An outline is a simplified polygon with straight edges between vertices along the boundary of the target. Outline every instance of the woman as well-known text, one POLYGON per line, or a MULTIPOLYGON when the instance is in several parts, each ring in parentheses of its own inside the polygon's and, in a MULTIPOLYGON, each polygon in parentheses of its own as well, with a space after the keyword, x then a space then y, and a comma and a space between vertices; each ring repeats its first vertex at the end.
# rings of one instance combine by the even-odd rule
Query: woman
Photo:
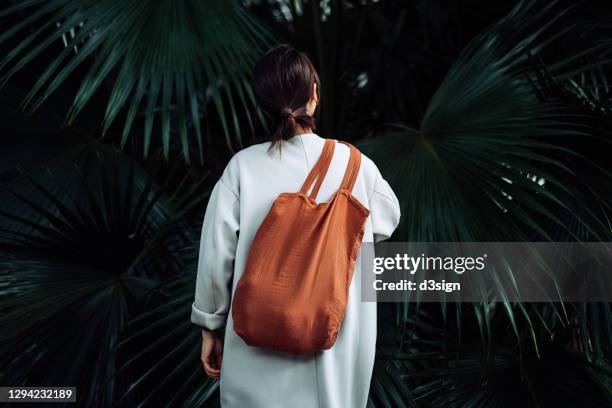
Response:
MULTIPOLYGON (((269 142, 255 145, 241 151, 232 158, 214 188, 207 207, 202 230, 195 297, 190 321, 202 327, 202 361, 206 372, 211 378, 220 379, 221 405, 225 408, 327 407, 332 408, 366 407, 374 359, 376 335, 376 303, 361 302, 361 270, 358 258, 349 290, 349 296, 344 319, 335 343, 331 349, 305 355, 292 355, 249 346, 234 332, 231 311, 231 299, 243 271, 253 237, 279 193, 298 191, 321 153, 325 139, 314 133, 319 99, 320 82, 314 67, 305 55, 286 45, 281 45, 268 51, 256 65, 253 77, 253 87, 257 101, 265 113, 277 120, 277 129, 269 142)), ((397 198, 372 161, 362 154, 361 165, 352 193, 364 205, 370 209, 363 240, 371 242, 388 238, 399 224, 400 212, 397 198)), ((328 201, 339 187, 349 159, 349 147, 337 142, 333 158, 317 197, 318 202, 328 201)))

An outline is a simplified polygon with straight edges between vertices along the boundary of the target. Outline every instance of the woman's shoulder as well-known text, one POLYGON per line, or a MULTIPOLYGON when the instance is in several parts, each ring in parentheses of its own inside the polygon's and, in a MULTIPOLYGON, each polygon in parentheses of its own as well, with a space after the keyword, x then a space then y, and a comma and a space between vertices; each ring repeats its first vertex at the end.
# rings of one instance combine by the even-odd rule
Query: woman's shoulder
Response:
POLYGON ((270 142, 264 142, 262 143, 257 143, 241 149, 234 154, 229 161, 226 166, 226 168, 231 168, 239 166, 243 163, 254 160, 258 160, 263 157, 269 148, 270 142))
POLYGON ((260 143, 253 144, 247 147, 243 148, 234 154, 230 161, 230 163, 234 162, 235 163, 243 162, 247 160, 257 159, 261 157, 266 153, 270 146, 270 142, 264 142, 260 143))
MULTIPOLYGON (((270 159, 270 154, 269 149, 271 144, 269 141, 252 145, 242 149, 234 154, 226 166, 220 180, 229 186, 238 186, 241 172, 251 172, 255 169, 265 165, 270 159)), ((369 196, 372 193, 378 180, 382 176, 377 166, 373 160, 361 151, 361 161, 358 181, 364 183, 369 196)), ((338 143, 340 149, 347 149, 343 153, 348 157, 348 146, 338 143)))
POLYGON ((250 168, 257 166, 257 162, 262 160, 269 148, 270 142, 264 142, 251 145, 240 150, 233 155, 225 167, 220 178, 220 181, 228 186, 232 186, 236 189, 239 184, 240 174, 244 167, 247 166, 250 168))
POLYGON ((366 190, 368 191, 368 195, 372 193, 374 189, 376 183, 381 174, 379 169, 373 160, 361 151, 361 169, 360 173, 366 186, 366 190))

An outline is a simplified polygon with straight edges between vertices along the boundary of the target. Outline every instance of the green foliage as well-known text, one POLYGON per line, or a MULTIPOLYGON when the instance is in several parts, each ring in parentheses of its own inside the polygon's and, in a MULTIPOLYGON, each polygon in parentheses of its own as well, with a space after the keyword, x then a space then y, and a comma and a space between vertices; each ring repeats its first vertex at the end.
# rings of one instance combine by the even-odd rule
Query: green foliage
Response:
POLYGON ((168 159, 172 124, 176 129, 185 159, 190 160, 189 149, 188 124, 193 127, 200 162, 203 162, 203 133, 200 116, 208 103, 213 106, 221 123, 227 146, 232 151, 235 145, 241 146, 242 126, 239 121, 246 121, 252 129, 254 102, 248 78, 253 60, 272 39, 267 30, 254 20, 237 2, 220 0, 205 1, 79 0, 20 1, 0 12, 0 18, 24 10, 29 15, 0 35, 0 45, 18 34, 30 29, 0 61, 0 67, 4 72, 0 83, 5 84, 24 66, 34 63, 41 54, 50 49, 57 54, 43 71, 24 101, 25 108, 36 109, 65 82, 73 77, 77 68, 90 62, 67 116, 68 123, 72 122, 108 77, 113 79, 114 84, 108 100, 102 128, 105 133, 123 109, 127 110, 121 141, 122 147, 127 142, 134 120, 144 105, 144 154, 146 159, 153 134, 154 117, 161 118, 162 141, 164 156, 168 159), (63 38, 66 46, 58 53, 54 47, 63 38), (238 111, 247 112, 246 117, 239 116, 238 111))
MULTIPOLYGON (((202 163, 204 126, 216 119, 230 150, 242 146, 243 124, 256 128, 253 99, 247 79, 249 66, 271 39, 272 27, 301 48, 311 47, 323 80, 321 133, 330 138, 348 135, 377 163, 401 200, 402 220, 394 240, 447 241, 611 240, 612 190, 609 158, 610 100, 607 86, 608 42, 590 43, 558 2, 521 1, 509 13, 465 44, 451 43, 432 31, 447 21, 424 21, 426 46, 411 38, 413 3, 338 1, 250 2, 257 19, 235 1, 164 1, 17 0, 0 14, 3 18, 26 10, 28 14, 0 35, 0 44, 15 44, 0 61, 4 83, 11 85, 17 73, 47 53, 52 57, 23 103, 35 110, 65 83, 77 80, 79 88, 68 114, 69 124, 110 83, 102 127, 105 132, 121 115, 125 115, 121 147, 136 136, 132 127, 142 110, 145 154, 153 145, 155 116, 160 117, 163 157, 168 158, 176 134, 187 161, 193 135, 202 163), (420 95, 414 66, 423 67, 436 84, 431 98, 420 95), (75 80, 80 66, 86 67, 84 79, 75 80)), ((22 384, 75 384, 89 402, 98 404, 216 406, 218 382, 206 380, 199 361, 200 335, 188 320, 195 282, 197 243, 206 194, 202 176, 191 177, 189 166, 162 178, 163 170, 147 171, 122 155, 104 159, 108 151, 96 144, 96 150, 76 148, 52 166, 55 178, 39 168, 24 184, 21 177, 7 182, 0 219, 0 276, 8 285, 0 286, 2 382, 22 384)), ((609 406, 612 393, 612 310, 609 304, 535 304, 505 302, 472 304, 379 304, 378 347, 369 407, 490 407, 609 406)), ((419 18, 432 15, 433 2, 415 2, 419 18)), ((491 2, 469 3, 485 14, 491 2)), ((2 162, 4 179, 12 174, 2 162)))
POLYGON ((72 153, 73 171, 62 171, 63 160, 54 167, 70 180, 80 178, 80 189, 73 195, 54 192, 50 186, 63 183, 58 174, 50 175, 45 171, 22 174, 29 181, 3 186, 3 202, 18 204, 1 211, 2 225, 0 268, 2 281, 11 283, 0 287, 1 310, 0 363, 3 368, 0 380, 3 384, 33 383, 52 385, 72 384, 79 389, 79 401, 85 405, 108 405, 129 381, 129 372, 115 377, 116 366, 128 358, 113 349, 125 334, 121 331, 128 322, 156 303, 151 290, 183 269, 196 241, 183 215, 195 204, 201 203, 201 184, 188 177, 190 188, 170 195, 169 183, 178 181, 170 173, 160 185, 139 165, 104 146, 86 145, 72 153))
MULTIPOLYGON (((388 125, 386 135, 359 141, 360 148, 373 158, 398 195, 402 208, 402 220, 394 238, 401 241, 454 241, 609 240, 612 197, 597 189, 575 166, 589 167, 596 177, 612 181, 608 170, 588 161, 570 142, 606 146, 592 122, 599 113, 577 108, 548 90, 609 63, 610 59, 594 57, 586 63, 582 56, 602 53, 601 45, 551 56, 548 50, 578 31, 562 18, 568 13, 553 2, 543 5, 534 1, 522 1, 505 17, 471 40, 452 65, 426 109, 419 130, 403 124, 388 125), (592 200, 586 205, 581 201, 586 195, 592 200)), ((405 339, 394 342, 400 356, 417 359, 421 356, 435 363, 430 365, 408 364, 392 358, 374 373, 373 396, 382 406, 402 406, 399 401, 407 401, 404 388, 389 380, 389 376, 410 379, 412 399, 425 406, 490 407, 515 406, 521 401, 531 401, 536 406, 557 406, 547 401, 568 400, 568 394, 544 395, 533 370, 545 369, 550 349, 557 346, 555 338, 576 320, 580 322, 578 339, 561 358, 583 370, 596 370, 602 378, 604 396, 612 393, 609 386, 610 372, 587 367, 607 365, 604 355, 610 355, 610 305, 530 304, 503 302, 495 304, 453 305, 441 304, 426 310, 441 308, 439 317, 447 325, 458 326, 453 338, 443 340, 444 347, 431 351, 430 344, 406 350, 405 339), (514 399, 504 395, 502 377, 525 378, 529 387, 514 399), (512 362, 499 355, 501 349, 507 349, 512 362), (514 371, 500 370, 499 364, 512 366, 514 371), (471 327, 475 329, 471 336, 461 334, 471 327), (478 352, 470 349, 479 338, 478 352), (572 357, 572 349, 582 356, 572 357)), ((400 304, 396 311, 398 328, 419 311, 419 306, 400 304)), ((596 406, 604 406, 610 401, 594 396, 600 388, 590 387, 596 406)), ((418 319, 414 327, 424 329, 418 319)), ((569 366, 562 369, 574 372, 569 366)))
MULTIPOLYGON (((526 240, 529 233, 535 233, 545 239, 551 239, 546 228, 552 222, 562 227, 566 224, 551 208, 568 209, 562 198, 563 194, 575 194, 571 187, 580 182, 566 164, 551 157, 551 153, 560 152, 569 156, 577 154, 563 145, 567 138, 588 138, 591 134, 589 128, 581 125, 577 114, 555 100, 541 101, 532 84, 537 67, 530 66, 529 54, 535 59, 562 32, 550 31, 551 26, 564 14, 551 8, 554 2, 539 12, 534 1, 518 6, 504 19, 471 41, 452 66, 431 101, 425 113, 420 131, 400 125, 386 136, 363 141, 360 146, 375 158, 400 197, 403 217, 396 239, 416 241, 496 241, 526 240)), ((569 56, 549 74, 563 76, 563 71, 576 56, 569 56)), ((593 230, 594 238, 601 238, 601 234, 593 230)), ((598 222, 593 228, 606 226, 598 222)))

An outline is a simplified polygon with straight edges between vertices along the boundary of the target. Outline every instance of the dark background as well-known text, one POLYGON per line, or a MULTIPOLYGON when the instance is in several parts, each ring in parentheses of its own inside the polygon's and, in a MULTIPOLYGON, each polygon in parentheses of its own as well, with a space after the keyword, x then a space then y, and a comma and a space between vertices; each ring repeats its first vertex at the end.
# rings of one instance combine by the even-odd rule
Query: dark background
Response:
MULTIPOLYGON (((202 1, 203 11, 188 0, 184 9, 169 1, 43 1, 30 7, 13 0, 1 7, 25 6, 0 15, 0 34, 24 24, 15 35, 0 35, 0 126, 3 144, 0 153, 0 385, 77 385, 80 406, 218 405, 217 383, 206 378, 199 361, 200 334, 190 322, 200 228, 208 194, 233 152, 265 140, 274 124, 261 121, 248 95, 248 79, 253 60, 272 44, 287 41, 308 54, 318 68, 323 85, 317 134, 353 142, 376 161, 402 203, 402 224, 392 239, 408 241, 523 241, 558 240, 609 241, 611 236, 612 164, 610 157, 610 29, 612 6, 610 2, 422 1, 202 1), (198 72, 216 71, 216 82, 207 76, 180 95, 178 81, 165 106, 162 90, 149 109, 152 87, 146 87, 139 103, 130 102, 136 88, 124 85, 129 72, 136 83, 150 65, 133 53, 135 64, 126 71, 110 62, 111 51, 131 42, 138 18, 121 20, 140 3, 137 15, 152 23, 131 47, 181 63, 190 50, 204 49, 205 61, 188 66, 198 72), (77 3, 84 22, 109 9, 111 17, 96 26, 104 41, 72 71, 61 74, 57 89, 49 93, 38 82, 79 31, 69 32, 74 13, 67 5, 77 3), (92 72, 108 65, 97 88, 72 120, 66 119, 74 100, 83 95, 81 85, 92 72), (34 111, 21 105, 32 90, 45 97, 34 111), (181 24, 163 20, 174 8, 186 16, 181 24), (134 122, 120 146, 130 107, 135 106, 134 122), (116 119, 102 131, 108 106, 119 111, 116 119), (242 12, 261 25, 235 24, 235 16, 242 12), (173 35, 182 47, 163 48, 157 42, 173 35), (27 37, 48 22, 57 20, 29 44, 27 37), (50 3, 60 11, 35 18, 37 12, 50 3), (517 10, 530 10, 498 26, 491 26, 517 10), (127 103, 118 103, 113 89, 126 89, 127 103), (198 101, 196 121, 188 109, 191 95, 198 101), (520 43, 537 31, 547 41, 520 43), (195 41, 176 27, 203 33, 195 41), (21 58, 36 50, 31 61, 10 57, 15 50, 21 58), (201 151, 197 139, 198 121, 202 132, 201 151), (488 38, 502 45, 493 52, 488 38), (155 118, 148 135, 147 118, 155 118)), ((497 304, 379 304, 379 339, 369 404, 374 407, 612 407, 612 311, 608 304, 497 304)), ((92 31, 75 45, 82 51, 96 38, 92 31)), ((68 52, 59 67, 66 67, 84 51, 68 52)), ((61 70, 50 72, 50 84, 61 70)))

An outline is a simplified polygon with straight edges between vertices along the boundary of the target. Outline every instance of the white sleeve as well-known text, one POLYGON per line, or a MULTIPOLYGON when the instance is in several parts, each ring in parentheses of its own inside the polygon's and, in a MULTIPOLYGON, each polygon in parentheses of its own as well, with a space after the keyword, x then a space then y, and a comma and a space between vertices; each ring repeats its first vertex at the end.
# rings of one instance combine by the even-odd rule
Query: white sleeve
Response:
POLYGON ((226 325, 227 315, 231 301, 231 287, 233 275, 233 264, 235 257, 239 224, 239 196, 225 184, 222 176, 214 187, 208 202, 204 218, 200 241, 195 294, 195 300, 192 305, 191 322, 209 330, 215 330, 226 325))
POLYGON ((396 196, 387 181, 383 178, 378 169, 376 169, 376 179, 370 199, 369 205, 374 238, 374 242, 378 242, 389 238, 395 230, 399 223, 401 214, 399 202, 396 196))

